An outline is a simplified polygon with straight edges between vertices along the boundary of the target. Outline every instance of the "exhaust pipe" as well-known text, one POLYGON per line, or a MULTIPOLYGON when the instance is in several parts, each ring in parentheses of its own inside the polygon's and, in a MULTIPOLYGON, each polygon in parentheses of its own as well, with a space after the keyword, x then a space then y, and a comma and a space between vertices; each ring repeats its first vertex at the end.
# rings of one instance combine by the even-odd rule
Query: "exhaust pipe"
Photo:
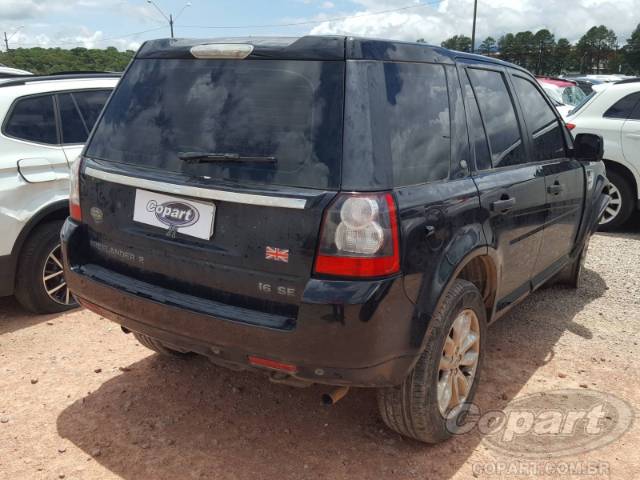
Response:
POLYGON ((349 386, 342 386, 336 388, 329 392, 322 394, 322 403, 328 406, 333 405, 346 396, 349 391, 349 386))

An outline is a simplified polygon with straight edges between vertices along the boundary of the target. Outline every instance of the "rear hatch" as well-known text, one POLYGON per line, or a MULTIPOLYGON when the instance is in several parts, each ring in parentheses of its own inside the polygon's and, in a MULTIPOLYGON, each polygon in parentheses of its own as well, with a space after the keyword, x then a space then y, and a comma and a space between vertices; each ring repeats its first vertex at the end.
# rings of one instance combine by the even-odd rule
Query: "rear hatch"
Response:
POLYGON ((81 209, 87 231, 85 263, 116 275, 115 280, 136 282, 140 294, 151 286, 191 298, 194 306, 200 299, 290 319, 273 326, 292 329, 301 297, 312 270, 323 211, 339 189, 342 145, 345 61, 257 59, 230 60, 181 58, 137 58, 128 69, 107 106, 86 148, 81 186, 81 209))

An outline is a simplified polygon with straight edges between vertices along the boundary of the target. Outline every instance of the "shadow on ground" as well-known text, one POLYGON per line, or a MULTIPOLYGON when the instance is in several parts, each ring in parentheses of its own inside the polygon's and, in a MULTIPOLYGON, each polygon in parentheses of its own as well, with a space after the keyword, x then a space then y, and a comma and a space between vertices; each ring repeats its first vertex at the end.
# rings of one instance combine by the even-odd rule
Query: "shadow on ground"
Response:
MULTIPOLYGON (((370 390, 355 390, 334 407, 321 407, 320 402, 321 387, 301 389, 271 384, 263 376, 250 373, 232 373, 198 358, 182 361, 151 355, 105 383, 96 391, 71 405, 58 416, 57 431, 111 471, 127 480, 154 480, 162 478, 206 478, 215 476, 227 478, 330 478, 334 477, 383 478, 393 473, 399 477, 448 478, 460 469, 471 469, 465 462, 482 439, 477 430, 436 446, 421 445, 387 430, 379 419, 374 392, 370 390)), ((576 291, 560 288, 546 288, 535 294, 490 328, 486 363, 476 402, 484 411, 506 405, 530 379, 537 369, 554 357, 559 337, 568 331, 587 340, 591 339, 591 332, 574 321, 575 315, 606 290, 605 281, 595 272, 586 270, 583 288, 576 291)), ((536 390, 545 390, 541 383, 536 390)))
POLYGON ((63 313, 44 315, 36 315, 23 308, 13 296, 8 297, 0 297, 0 335, 13 332, 25 328, 33 326, 46 321, 49 321, 65 314, 63 313))

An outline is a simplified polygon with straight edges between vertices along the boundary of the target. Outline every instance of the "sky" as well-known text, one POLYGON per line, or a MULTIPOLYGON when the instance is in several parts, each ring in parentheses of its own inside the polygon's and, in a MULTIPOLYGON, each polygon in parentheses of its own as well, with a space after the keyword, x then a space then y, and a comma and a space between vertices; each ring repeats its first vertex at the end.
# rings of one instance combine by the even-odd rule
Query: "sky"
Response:
MULTIPOLYGON (((437 44, 456 33, 471 36, 473 0, 199 0, 192 0, 187 8, 185 0, 153 0, 162 13, 146 0, 0 0, 0 34, 6 31, 11 48, 36 46, 71 48, 77 46, 92 48, 116 47, 121 50, 138 48, 144 40, 169 36, 168 22, 163 15, 175 15, 175 36, 205 38, 256 35, 297 36, 307 34, 346 34, 414 41, 423 37, 428 43, 437 44)), ((478 0, 477 43, 489 35, 497 38, 506 32, 547 28, 558 38, 565 37, 574 43, 591 26, 604 24, 615 31, 622 45, 640 21, 640 0, 478 0)))

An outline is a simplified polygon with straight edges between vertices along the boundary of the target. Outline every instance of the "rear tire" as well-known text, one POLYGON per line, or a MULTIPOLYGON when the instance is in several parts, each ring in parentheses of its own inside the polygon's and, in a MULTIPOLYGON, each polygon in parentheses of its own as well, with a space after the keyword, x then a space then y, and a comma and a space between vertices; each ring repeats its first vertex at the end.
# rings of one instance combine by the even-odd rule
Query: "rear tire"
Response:
POLYGON ((45 223, 36 227, 30 234, 22 248, 17 268, 15 296, 25 309, 38 314, 57 313, 69 310, 77 307, 77 303, 67 288, 62 271, 62 258, 60 248, 60 232, 63 222, 59 221, 45 223))
POLYGON ((136 332, 132 332, 134 336, 139 343, 147 348, 156 352, 162 355, 177 358, 183 358, 188 355, 186 354, 170 348, 161 343, 160 341, 154 338, 141 333, 136 332))
POLYGON ((612 187, 609 192, 611 196, 611 200, 599 224, 599 229, 605 231, 615 229, 624 225, 632 215, 635 208, 635 204, 632 186, 629 181, 620 174, 613 170, 609 170, 606 174, 608 179, 612 185, 612 187))
POLYGON ((563 285, 573 289, 579 288, 582 280, 584 265, 589 246, 590 238, 587 238, 577 258, 563 268, 556 276, 553 283, 563 285))
MULTIPOLYGON (((482 296, 473 284, 464 280, 456 280, 447 293, 442 304, 431 319, 426 335, 426 346, 412 372, 400 386, 379 389, 377 393, 379 410, 383 420, 388 427, 403 435, 427 443, 438 443, 450 438, 455 432, 459 420, 464 413, 464 408, 459 406, 472 402, 478 384, 483 357, 486 334, 486 314, 482 296), (446 374, 443 374, 443 364, 448 365, 451 360, 444 354, 450 351, 448 346, 453 342, 457 345, 454 327, 461 318, 470 318, 471 331, 477 330, 477 336, 473 347, 474 351, 455 348, 455 353, 452 358, 458 357, 467 358, 466 352, 475 353, 476 362, 466 395, 457 396, 464 390, 455 389, 457 398, 463 398, 462 403, 456 407, 453 395, 448 402, 445 396, 441 396, 443 381, 446 386, 446 374), (443 415, 443 402, 446 407, 443 415)), ((457 377, 467 374, 455 372, 452 377, 455 383, 457 377)), ((452 372, 456 369, 444 366, 445 372, 452 372)), ((462 362, 458 368, 462 371, 462 362)))

